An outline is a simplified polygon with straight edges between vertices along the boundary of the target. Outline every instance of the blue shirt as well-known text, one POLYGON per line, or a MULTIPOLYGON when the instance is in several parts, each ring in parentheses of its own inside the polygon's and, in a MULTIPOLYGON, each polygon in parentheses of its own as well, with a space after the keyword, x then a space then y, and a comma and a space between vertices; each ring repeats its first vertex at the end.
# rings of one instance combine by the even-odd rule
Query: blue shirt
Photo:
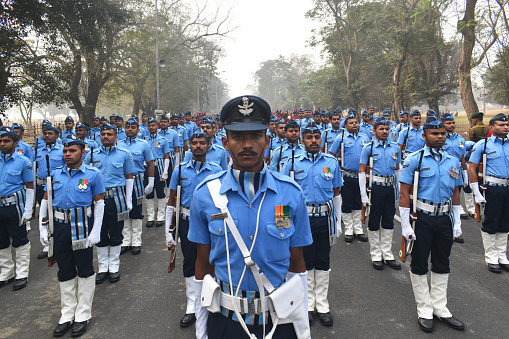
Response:
MULTIPOLYGON (((442 157, 439 163, 436 159, 434 155, 430 152, 430 148, 426 146, 423 150, 423 156, 419 176, 419 187, 417 195, 417 199, 424 199, 436 203, 443 203, 448 201, 452 197, 455 186, 463 186, 463 180, 461 174, 461 170, 459 162, 455 157, 441 150, 442 157), (454 178, 452 173, 457 173, 458 180, 454 178)), ((415 171, 417 171, 421 151, 409 154, 404 161, 402 171, 399 181, 407 184, 412 185, 415 171)))
POLYGON ((167 141, 165 138, 158 134, 153 134, 155 135, 150 135, 147 137, 145 139, 149 145, 150 148, 152 152, 154 159, 163 159, 165 154, 169 153, 170 149, 167 141))
POLYGON ((294 151, 294 162, 297 155, 304 154, 305 150, 304 146, 300 144, 290 144, 288 143, 278 148, 273 152, 270 164, 270 170, 276 171, 280 171, 283 167, 283 166, 287 161, 291 161, 292 155, 292 148, 294 151))
POLYGON ((443 145, 442 149, 450 154, 454 156, 461 162, 463 155, 466 155, 465 139, 462 136, 458 135, 455 131, 451 134, 447 133, 446 143, 443 145))
MULTIPOLYGON (((333 188, 343 187, 343 183, 339 164, 336 158, 330 155, 319 152, 313 157, 307 153, 303 154, 296 158, 294 163, 295 181, 302 189, 305 196, 305 200, 307 204, 325 204, 333 198, 333 188), (315 161, 311 160, 312 157, 315 161)), ((291 165, 287 162, 282 171, 283 174, 290 175, 291 165)))
POLYGON ((402 132, 400 131, 408 127, 410 123, 408 122, 405 123, 399 123, 396 127, 397 138, 398 136, 399 138, 399 134, 402 132))
MULTIPOLYGON (((46 147, 46 144, 43 139, 43 136, 41 136, 36 139, 36 143, 35 144, 37 148, 42 148, 46 147)), ((59 138, 57 138, 56 143, 62 145, 62 140, 59 138)))
POLYGON ((188 131, 188 137, 193 135, 196 130, 197 130, 198 126, 194 122, 190 121, 186 121, 184 122, 184 126, 188 131))
POLYGON ((327 152, 327 155, 329 151, 333 144, 336 137, 342 133, 343 129, 333 130, 335 129, 329 128, 324 131, 323 131, 321 136, 322 140, 321 147, 323 147, 326 154, 327 152), (325 149, 325 145, 327 142, 327 149, 325 149))
POLYGON ((15 152, 11 155, 0 154, 0 197, 6 197, 24 188, 24 183, 33 182, 34 178, 33 174, 32 163, 28 158, 15 152))
POLYGON ((486 172, 487 175, 494 176, 500 178, 509 178, 509 143, 507 138, 501 139, 492 135, 489 138, 478 141, 473 148, 470 158, 470 162, 478 164, 482 161, 482 155, 484 152, 485 142, 486 144, 486 153, 487 157, 486 172))
POLYGON ((154 157, 147 141, 137 138, 125 138, 127 139, 117 143, 117 147, 126 149, 130 151, 134 162, 135 172, 136 174, 145 172, 144 162, 154 161, 154 157))
MULTIPOLYGON (((181 147, 178 133, 174 130, 169 128, 165 130, 158 129, 158 134, 165 138, 168 143, 169 148, 170 152, 174 152, 176 147, 181 147)), ((180 151, 183 152, 183 150, 180 151)))
POLYGON ((271 150, 273 154, 273 152, 274 150, 283 145, 287 143, 286 139, 282 139, 280 138, 276 135, 275 137, 272 137, 268 148, 265 150, 264 157, 269 158, 271 154, 271 150))
POLYGON ((371 124, 363 122, 361 122, 359 126, 359 133, 362 133, 366 135, 371 139, 373 138, 374 134, 374 128, 371 124))
MULTIPOLYGON (((78 169, 70 171, 67 166, 58 167, 52 172, 54 197, 52 206, 63 209, 70 209, 80 207, 87 207, 92 205, 94 195, 105 193, 105 188, 100 171, 96 168, 87 165, 83 162, 78 169), (83 187, 86 180, 86 188, 83 187), (82 185, 80 189, 80 184, 82 185)), ((48 188, 46 184, 45 191, 48 188)))
POLYGON ((90 129, 88 134, 88 138, 98 143, 99 145, 100 141, 100 135, 101 131, 100 127, 94 127, 90 129))
MULTIPOLYGON (((198 243, 211 245, 209 261, 215 268, 215 276, 222 281, 229 282, 225 238, 225 223, 223 219, 212 220, 210 216, 221 212, 215 207, 205 182, 218 178, 221 182, 220 194, 227 194, 229 211, 248 249, 252 246, 257 225, 257 215, 259 214, 258 232, 255 245, 252 251, 252 258, 257 263, 274 287, 279 286, 285 281, 290 262, 290 248, 306 246, 312 244, 312 239, 307 210, 302 191, 298 185, 288 177, 276 172, 270 171, 265 168, 263 175, 263 182, 250 203, 230 169, 210 176, 197 186, 190 207, 190 226, 188 236, 190 241, 198 243), (276 205, 290 205, 290 215, 291 224, 290 228, 277 229, 276 225, 275 210, 276 205), (259 205, 266 191, 262 206, 259 205)), ((234 284, 238 284, 245 265, 240 251, 228 228, 228 238, 231 274, 234 284)), ((241 285, 237 287, 243 290, 254 291, 258 290, 256 283, 251 271, 247 269, 241 285)))
MULTIPOLYGON (((180 175, 182 188, 181 201, 181 205, 188 208, 191 204, 191 202, 196 186, 204 180, 210 175, 223 171, 223 169, 218 165, 207 160, 202 164, 198 174, 191 159, 190 161, 186 161, 180 164, 180 175)), ((179 166, 176 166, 171 177, 169 188, 176 191, 177 187, 179 174, 179 166)))
POLYGON ((360 161, 360 164, 369 165, 369 161, 370 151, 373 158, 373 174, 380 176, 390 176, 394 175, 397 164, 401 163, 401 151, 399 146, 396 143, 384 141, 374 140, 365 146, 362 150, 360 161))
POLYGON ((35 160, 37 163, 37 169, 36 176, 41 179, 45 179, 48 175, 46 158, 46 154, 49 154, 49 160, 50 172, 54 170, 57 167, 64 166, 65 162, 63 158, 63 150, 64 146, 61 144, 56 143, 56 144, 51 145, 51 147, 46 146, 38 149, 37 153, 37 157, 35 160))
MULTIPOLYGON (((188 133, 186 128, 182 126, 178 125, 179 126, 170 126, 169 128, 177 133, 179 141, 179 146, 182 148, 184 147, 184 141, 187 141, 188 139, 188 133)), ((185 151, 182 149, 181 152, 185 151)))
POLYGON ((117 142, 124 140, 128 137, 127 136, 124 128, 118 128, 117 131, 117 142))
POLYGON ((26 157, 33 163, 34 159, 35 159, 32 148, 30 145, 21 140, 19 140, 18 144, 15 149, 15 152, 19 154, 23 155, 26 157))
MULTIPOLYGON (((97 168, 102 174, 105 187, 107 189, 120 186, 125 186, 126 182, 125 176, 129 174, 135 174, 136 170, 134 166, 132 155, 127 149, 115 147, 105 147, 103 146, 94 151, 94 162, 93 167, 97 168)), ((85 159, 85 163, 90 163, 91 154, 88 154, 85 159)))
MULTIPOLYGON (((390 142, 393 142, 397 144, 398 138, 398 134, 396 128, 390 128, 389 133, 388 139, 386 139, 390 142)), ((375 137, 374 139, 376 139, 375 137)))
POLYGON ((93 140, 87 138, 86 137, 84 141, 85 143, 85 150, 86 152, 84 158, 83 156, 83 160, 91 151, 93 147, 94 151, 95 149, 99 148, 98 144, 93 140))
POLYGON ((360 158, 361 152, 363 147, 370 142, 370 138, 366 135, 361 133, 352 134, 345 130, 344 136, 342 132, 335 140, 329 152, 337 156, 341 148, 341 143, 345 144, 344 145, 344 153, 346 153, 341 156, 344 160, 344 169, 351 172, 358 172, 359 168, 360 158))
POLYGON ((67 135, 72 134, 76 134, 75 129, 72 129, 70 130, 65 129, 60 132, 59 137, 60 139, 64 139, 67 135))
POLYGON ((421 149, 425 146, 425 142, 422 135, 423 130, 421 125, 417 130, 411 125, 403 130, 402 129, 398 137, 398 145, 405 145, 406 143, 405 153, 410 153, 415 152, 421 149))
MULTIPOLYGON (((228 169, 227 157, 227 153, 225 149, 223 147, 212 144, 209 150, 206 155, 206 160, 211 163, 217 164, 221 168, 224 170, 228 169)), ((189 161, 191 160, 193 155, 191 151, 188 151, 185 156, 184 161, 189 161)))

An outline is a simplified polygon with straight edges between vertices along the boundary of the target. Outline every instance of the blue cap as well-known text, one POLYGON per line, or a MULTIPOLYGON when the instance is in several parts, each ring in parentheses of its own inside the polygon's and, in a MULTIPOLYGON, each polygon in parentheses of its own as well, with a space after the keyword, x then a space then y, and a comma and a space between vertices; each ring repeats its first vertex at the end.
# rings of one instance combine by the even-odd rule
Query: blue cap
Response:
POLYGON ((362 113, 363 116, 368 116, 369 114, 370 113, 366 110, 365 109, 362 113))
POLYGON ((99 119, 101 118, 97 115, 94 115, 93 119, 96 120, 94 119, 99 119))
POLYGON ((415 110, 408 116, 410 117, 417 116, 421 116, 421 114, 419 110, 415 110))
POLYGON ((342 109, 339 105, 336 109, 337 112, 341 113, 342 111, 342 109))
POLYGON ((308 107, 306 107, 305 111, 310 111, 312 110, 308 107))
POLYGON ((77 123, 76 124, 75 129, 88 129, 86 125, 84 123, 80 122, 79 122, 77 123))
POLYGON ((147 122, 147 124, 150 123, 158 123, 156 119, 152 117, 151 116, 147 122))
POLYGON ((403 110, 399 112, 399 116, 401 116, 405 114, 409 115, 407 114, 409 113, 404 110, 403 110))
POLYGON ((100 119, 101 122, 106 122, 109 120, 104 116, 103 115, 100 119))
POLYGON ((190 113, 192 112, 188 111, 183 115, 188 116, 189 114, 189 116, 192 114, 190 113))
POLYGON ((63 143, 63 145, 66 147, 80 144, 85 145, 84 141, 79 138, 74 134, 69 134, 64 138, 63 143))
POLYGON ((171 115, 171 119, 178 118, 179 118, 179 114, 175 113, 172 113, 171 115))
POLYGON ((48 125, 46 125, 43 131, 45 132, 48 131, 53 131, 57 133, 57 134, 59 133, 57 128, 50 124, 48 125))
POLYGON ((441 116, 441 121, 454 121, 454 119, 453 115, 449 113, 446 113, 441 116))
POLYGON ((272 117, 270 121, 271 122, 276 122, 277 123, 279 121, 277 117, 273 116, 272 117))
POLYGON ((367 108, 370 109, 374 109, 374 107, 375 106, 371 105, 367 108))
POLYGON ((504 113, 500 113, 494 116, 494 117, 490 119, 490 124, 497 121, 501 121, 503 122, 508 121, 508 117, 503 114, 504 113))
POLYGON ((20 124, 18 123, 14 123, 12 126, 13 129, 19 129, 24 131, 24 127, 20 124))
POLYGON ((148 116, 148 115, 145 111, 144 113, 143 111, 142 116, 148 116))
POLYGON ((276 124, 277 125, 282 124, 286 124, 286 121, 283 119, 279 119, 276 124))
POLYGON ((43 119, 42 126, 43 127, 44 127, 48 125, 51 125, 51 122, 50 121, 45 119, 44 121, 43 119))
POLYGON ((251 130, 262 130, 268 127, 272 112, 269 104, 263 99, 259 97, 251 95, 246 95, 233 98, 223 106, 221 110, 221 122, 226 130, 242 131, 251 130))
POLYGON ((126 121, 125 125, 127 126, 130 125, 134 125, 139 126, 139 124, 137 120, 133 118, 130 118, 130 119, 126 121))
POLYGON ((318 128, 314 122, 309 122, 302 130, 302 134, 312 134, 316 133, 321 134, 321 132, 319 128, 318 128))
POLYGON ((160 119, 160 121, 164 120, 169 121, 169 119, 167 115, 165 114, 163 114, 160 119))
POLYGON ((139 119, 137 115, 133 114, 130 119, 134 119, 134 120, 138 121, 139 119))
POLYGON ((357 113, 355 109, 351 107, 348 109, 348 113, 351 114, 356 114, 357 113))
POLYGON ((304 112, 304 110, 302 108, 297 111, 299 112, 304 112))
POLYGON ((430 116, 428 117, 427 117, 426 121, 423 126, 423 129, 434 129, 443 128, 444 126, 441 120, 440 120, 434 116, 430 116))
POLYGON ((380 118, 376 120, 374 124, 374 128, 376 128, 378 126, 383 125, 388 126, 389 124, 389 122, 384 118, 380 118))
POLYGON ((332 112, 329 114, 330 119, 331 118, 334 116, 342 116, 339 114, 341 113, 336 110, 332 112))
POLYGON ((201 125, 202 124, 212 124, 211 118, 210 120, 208 117, 203 117, 200 122, 199 124, 201 125))
POLYGON ((313 116, 317 115, 321 115, 320 111, 316 110, 313 112, 313 116))
POLYGON ((427 117, 434 116, 436 116, 436 112, 434 110, 430 109, 428 109, 426 115, 427 113, 427 117))
POLYGON ((384 111, 383 116, 386 117, 390 116, 390 114, 391 110, 388 108, 387 107, 384 111))
POLYGON ((197 129, 189 139, 191 142, 193 138, 206 138, 207 140, 207 137, 205 133, 200 129, 197 129))
POLYGON ((321 114, 323 115, 321 116, 328 116, 329 114, 326 110, 322 110, 321 114))
POLYGON ((122 120, 123 122, 123 117, 120 115, 116 115, 115 118, 115 120, 122 120))
POLYGON ((73 118, 71 116, 67 116, 64 122, 74 122, 73 118))
POLYGON ((355 114, 351 113, 345 118, 345 125, 349 119, 355 119, 355 120, 357 119, 355 114))
POLYGON ((0 137, 17 137, 17 134, 15 130, 11 127, 5 126, 1 126, 0 129, 0 137))
POLYGON ((179 118, 184 118, 184 114, 182 113, 180 113, 179 116, 179 118))
POLYGON ((113 118, 117 117, 115 116, 117 115, 113 114, 110 116, 110 119, 113 118))
POLYGON ((106 122, 104 122, 101 127, 101 131, 105 130, 109 130, 111 129, 115 130, 118 128, 114 125, 110 124, 106 122))

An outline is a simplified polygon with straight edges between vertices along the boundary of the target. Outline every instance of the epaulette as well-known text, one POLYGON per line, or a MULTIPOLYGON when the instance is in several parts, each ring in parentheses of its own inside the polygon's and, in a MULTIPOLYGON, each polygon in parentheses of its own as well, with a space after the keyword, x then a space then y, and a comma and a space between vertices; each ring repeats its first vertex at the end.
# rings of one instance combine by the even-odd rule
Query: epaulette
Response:
POLYGON ((89 170, 91 170, 98 173, 101 173, 99 169, 95 167, 89 165, 85 165, 85 168, 89 170))
POLYGON ((216 179, 221 177, 227 173, 226 169, 225 171, 220 172, 207 176, 202 182, 198 184, 195 190, 197 190, 204 185, 209 181, 216 179))
POLYGON ((274 177, 277 180, 286 182, 291 184, 297 188, 298 190, 302 192, 302 188, 292 179, 288 176, 278 172, 274 171, 270 171, 270 172, 274 177))

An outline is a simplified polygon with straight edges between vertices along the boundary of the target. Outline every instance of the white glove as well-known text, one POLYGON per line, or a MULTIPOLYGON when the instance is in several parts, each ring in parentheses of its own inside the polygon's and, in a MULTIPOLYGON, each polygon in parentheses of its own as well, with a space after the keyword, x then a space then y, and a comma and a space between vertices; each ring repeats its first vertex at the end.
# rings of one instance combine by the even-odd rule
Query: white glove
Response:
POLYGON ((128 212, 130 212, 131 211, 133 207, 132 202, 132 196, 134 183, 134 179, 126 179, 126 203, 128 212))
POLYGON ((94 220, 93 227, 87 239, 88 239, 87 246, 90 247, 100 242, 100 236, 102 225, 103 218, 104 214, 104 200, 94 201, 94 220))
POLYGON ((168 178, 168 173, 169 169, 170 161, 169 159, 165 159, 164 162, 164 167, 163 174, 161 176, 162 179, 165 180, 168 178))
POLYGON ((462 170, 463 174, 463 181, 464 181, 463 185, 465 188, 469 185, 469 181, 468 170, 462 170))
POLYGON ((402 234, 407 240, 412 240, 410 239, 416 240, 416 237, 414 231, 411 226, 410 223, 410 208, 400 206, 399 208, 401 220, 402 234))
POLYGON ((180 162, 180 152, 176 152, 175 155, 176 162, 175 163, 175 167, 179 166, 180 162))
POLYGON ((20 221, 19 227, 20 226, 24 224, 32 218, 33 208, 34 190, 32 189, 26 189, 26 199, 24 208, 24 212, 20 221))
POLYGON ((478 182, 474 182, 469 184, 474 194, 475 202, 475 203, 479 204, 483 204, 487 202, 486 201, 484 197, 480 192, 478 182))
POLYGON ((368 205, 369 203, 369 199, 367 195, 366 186, 366 173, 364 172, 360 172, 358 176, 359 180, 359 184, 361 199, 362 205, 368 205))
POLYGON ((41 202, 40 206, 39 217, 39 223, 40 241, 43 246, 48 246, 50 242, 49 241, 47 226, 42 223, 43 218, 47 218, 48 216, 48 201, 44 198, 41 202))
POLYGON ((399 179, 402 171, 402 169, 397 169, 399 170, 395 170, 395 172, 396 182, 399 183, 399 179))
POLYGON ((305 293, 303 304, 306 314, 308 311, 308 290, 307 275, 307 271, 298 273, 292 272, 289 271, 286 275, 286 281, 290 280, 293 276, 298 275, 300 276, 302 283, 304 287, 305 293))
POLYGON ((197 339, 208 339, 207 328, 208 315, 209 313, 207 308, 201 306, 201 299, 203 280, 198 280, 195 278, 193 278, 194 282, 195 298, 195 314, 196 320, 195 324, 196 336, 197 339))
POLYGON ((342 231, 341 224, 341 217, 342 215, 341 210, 342 200, 341 195, 339 195, 333 197, 334 208, 334 212, 336 220, 337 236, 341 235, 342 231))
POLYGON ((145 188, 144 191, 145 195, 152 193, 154 186, 154 177, 148 177, 148 184, 145 188))
POLYGON ((454 222, 453 229, 453 234, 454 238, 458 238, 462 233, 461 224, 460 213, 461 215, 460 209, 460 205, 452 205, 452 209, 454 222))
POLYGON ((176 246, 177 244, 173 237, 172 232, 171 234, 170 230, 172 227, 173 218, 174 210, 174 206, 167 206, 166 211, 166 225, 165 229, 166 245, 168 246, 173 245, 171 246, 176 246))

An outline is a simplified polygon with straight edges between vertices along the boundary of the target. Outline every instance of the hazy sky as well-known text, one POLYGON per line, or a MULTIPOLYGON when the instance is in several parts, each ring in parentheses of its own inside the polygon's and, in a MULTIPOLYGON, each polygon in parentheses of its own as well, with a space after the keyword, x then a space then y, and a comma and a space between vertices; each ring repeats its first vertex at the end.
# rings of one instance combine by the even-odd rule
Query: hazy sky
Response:
POLYGON ((316 56, 316 62, 321 62, 319 58, 319 51, 308 47, 306 41, 312 36, 311 29, 319 27, 318 23, 305 18, 305 14, 312 6, 312 0, 239 0, 233 13, 231 27, 239 27, 230 34, 231 39, 226 39, 221 43, 226 55, 219 63, 220 78, 228 84, 231 97, 247 94, 246 86, 254 83, 253 75, 259 68, 261 62, 276 58, 280 55, 301 54, 312 54, 316 56))

